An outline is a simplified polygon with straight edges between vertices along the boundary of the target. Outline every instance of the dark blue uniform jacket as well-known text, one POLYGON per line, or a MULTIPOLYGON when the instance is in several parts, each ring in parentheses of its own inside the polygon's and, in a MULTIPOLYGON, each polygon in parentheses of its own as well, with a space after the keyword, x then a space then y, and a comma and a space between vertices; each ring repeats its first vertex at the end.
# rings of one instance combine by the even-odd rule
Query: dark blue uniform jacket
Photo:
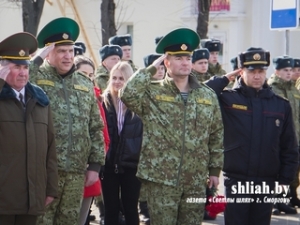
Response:
POLYGON ((294 128, 291 108, 288 100, 274 94, 270 87, 266 84, 258 91, 245 85, 241 78, 237 79, 234 87, 230 90, 222 90, 227 86, 229 81, 226 77, 213 77, 205 84, 214 89, 218 96, 221 109, 224 126, 224 165, 223 170, 226 176, 242 180, 261 181, 279 181, 280 184, 289 184, 294 178, 299 163, 298 156, 298 148, 294 128))

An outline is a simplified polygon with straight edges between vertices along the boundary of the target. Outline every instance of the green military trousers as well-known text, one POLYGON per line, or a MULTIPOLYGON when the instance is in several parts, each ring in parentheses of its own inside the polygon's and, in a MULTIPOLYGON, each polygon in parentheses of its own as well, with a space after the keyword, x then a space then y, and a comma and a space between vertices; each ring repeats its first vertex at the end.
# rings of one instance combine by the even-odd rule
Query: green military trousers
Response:
POLYGON ((150 215, 151 225, 197 225, 201 224, 203 219, 204 209, 206 197, 205 192, 206 187, 203 183, 203 188, 198 186, 196 191, 194 187, 183 186, 185 187, 174 187, 148 181, 142 180, 142 185, 146 194, 148 205, 150 215))
POLYGON ((47 206, 45 215, 38 218, 37 225, 74 225, 78 224, 79 220, 79 215, 83 194, 85 174, 70 173, 58 171, 59 178, 58 181, 59 190, 58 194, 58 198, 54 200, 51 204, 47 206))

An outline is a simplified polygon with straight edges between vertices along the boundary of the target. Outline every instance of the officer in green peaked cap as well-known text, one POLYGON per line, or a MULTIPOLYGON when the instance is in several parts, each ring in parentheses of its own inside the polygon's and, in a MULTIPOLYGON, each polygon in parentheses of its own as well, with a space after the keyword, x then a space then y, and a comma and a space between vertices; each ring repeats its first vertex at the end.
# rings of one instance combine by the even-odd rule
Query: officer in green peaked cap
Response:
POLYGON ((168 33, 168 34, 161 38, 156 47, 156 52, 161 54, 165 53, 173 55, 176 54, 192 54, 193 50, 194 50, 198 47, 200 42, 200 38, 198 34, 194 31, 188 28, 178 28, 168 33))
POLYGON ((148 66, 135 72, 125 84, 119 93, 122 102, 131 110, 140 116, 147 130, 144 135, 136 176, 140 179, 144 196, 156 196, 147 202, 149 208, 151 223, 169 225, 201 224, 203 218, 205 203, 191 204, 190 197, 206 195, 206 186, 217 188, 219 181, 219 176, 223 163, 223 125, 217 97, 214 91, 198 81, 192 73, 192 52, 199 46, 200 38, 196 32, 188 28, 180 28, 169 32, 160 39, 156 48, 156 52, 162 54, 148 66), (153 79, 163 61, 166 69, 166 73, 162 81, 153 79), (209 175, 209 185, 206 179, 209 175), (210 129, 208 133, 206 128, 210 129), (201 163, 198 162, 201 157, 201 163))
POLYGON ((13 63, 20 65, 27 65, 31 62, 29 62, 30 58, 30 54, 34 53, 36 50, 38 45, 37 42, 36 38, 31 34, 26 32, 21 32, 12 35, 0 42, 0 60, 4 59, 9 60, 13 63))
POLYGON ((66 45, 68 44, 73 45, 78 37, 79 35, 79 31, 80 31, 78 23, 72 19, 66 17, 62 17, 51 21, 40 31, 37 37, 38 43, 38 48, 42 48, 52 43, 55 43, 55 45, 66 45))
POLYGON ((59 186, 59 193, 65 193, 57 196, 51 207, 47 207, 44 217, 39 217, 37 224, 78 224, 83 188, 85 186, 90 186, 99 180, 99 173, 101 165, 104 165, 104 144, 99 131, 103 129, 103 123, 99 116, 99 111, 93 90, 93 83, 90 78, 77 71, 74 61, 74 45, 79 33, 79 26, 75 21, 69 18, 59 18, 49 22, 39 33, 38 36, 39 47, 42 47, 35 57, 34 62, 34 71, 31 76, 31 81, 41 87, 47 94, 52 105, 52 112, 55 130, 60 134, 55 136, 58 164, 59 184, 65 184, 59 186))

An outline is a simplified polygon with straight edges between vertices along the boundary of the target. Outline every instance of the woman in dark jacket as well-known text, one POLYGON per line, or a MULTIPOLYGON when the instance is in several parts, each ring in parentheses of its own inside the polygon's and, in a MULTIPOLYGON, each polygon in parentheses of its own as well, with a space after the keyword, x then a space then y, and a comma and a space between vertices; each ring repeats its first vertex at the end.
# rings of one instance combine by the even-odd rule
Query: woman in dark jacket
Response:
POLYGON ((109 150, 106 155, 106 160, 104 168, 101 174, 103 195, 105 210, 105 225, 114 225, 118 224, 120 204, 120 198, 123 207, 126 224, 131 225, 138 225, 139 223, 138 211, 137 207, 140 188, 140 183, 136 176, 137 168, 142 141, 143 129, 143 125, 141 120, 135 113, 130 111, 122 102, 118 97, 118 92, 133 73, 132 69, 128 63, 124 62, 120 62, 114 66, 111 70, 107 88, 103 94, 103 106, 105 111, 110 140, 109 150))

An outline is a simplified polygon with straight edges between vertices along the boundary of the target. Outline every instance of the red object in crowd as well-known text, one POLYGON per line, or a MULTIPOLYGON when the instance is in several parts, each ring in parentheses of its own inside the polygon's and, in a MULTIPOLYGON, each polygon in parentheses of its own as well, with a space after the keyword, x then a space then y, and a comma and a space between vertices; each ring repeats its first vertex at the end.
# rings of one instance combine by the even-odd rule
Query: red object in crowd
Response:
POLYGON ((108 131, 106 119, 105 114, 105 112, 102 106, 102 101, 100 101, 101 97, 101 93, 102 94, 100 89, 96 87, 94 87, 94 92, 97 99, 97 101, 100 113, 101 116, 104 124, 103 134, 105 147, 105 153, 107 153, 109 146, 110 141, 108 131))
MULTIPOLYGON (((108 131, 106 119, 105 114, 105 112, 102 106, 101 97, 101 91, 99 88, 95 87, 94 88, 94 92, 97 99, 97 101, 100 113, 104 126, 103 130, 102 131, 104 139, 104 143, 105 153, 107 153, 109 146, 110 141, 108 131)), ((92 197, 101 195, 101 186, 100 179, 98 179, 95 183, 90 186, 85 186, 84 191, 84 195, 83 193, 84 198, 92 197)))
POLYGON ((217 214, 218 214, 225 211, 226 204, 226 200, 224 196, 220 195, 216 195, 218 196, 212 196, 208 197, 208 202, 209 202, 205 207, 206 210, 208 214, 211 218, 216 218, 217 214))
POLYGON ((98 179, 95 183, 89 186, 85 186, 84 191, 83 197, 85 198, 98 196, 101 195, 101 188, 100 179, 98 179))

